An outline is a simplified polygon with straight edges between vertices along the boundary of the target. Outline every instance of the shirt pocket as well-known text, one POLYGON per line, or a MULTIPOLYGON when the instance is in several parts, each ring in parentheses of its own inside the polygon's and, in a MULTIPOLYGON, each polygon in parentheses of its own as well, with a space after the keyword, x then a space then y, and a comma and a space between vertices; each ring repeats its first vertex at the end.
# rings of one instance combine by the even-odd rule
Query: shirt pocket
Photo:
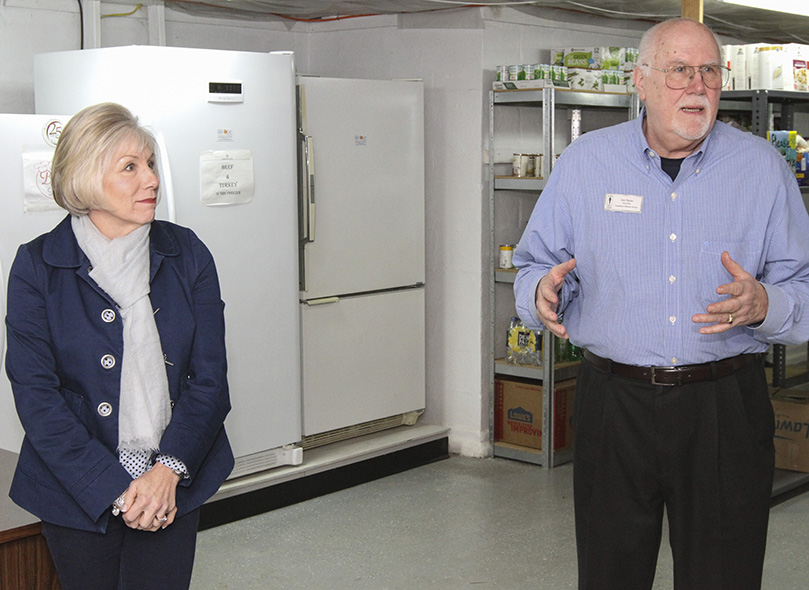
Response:
POLYGON ((732 259, 751 275, 756 276, 761 252, 761 245, 757 241, 747 240, 738 241, 720 240, 706 240, 701 243, 698 272, 700 277, 700 298, 704 308, 709 304, 727 298, 716 293, 716 289, 721 285, 732 283, 734 279, 722 263, 721 254, 727 251, 732 259))

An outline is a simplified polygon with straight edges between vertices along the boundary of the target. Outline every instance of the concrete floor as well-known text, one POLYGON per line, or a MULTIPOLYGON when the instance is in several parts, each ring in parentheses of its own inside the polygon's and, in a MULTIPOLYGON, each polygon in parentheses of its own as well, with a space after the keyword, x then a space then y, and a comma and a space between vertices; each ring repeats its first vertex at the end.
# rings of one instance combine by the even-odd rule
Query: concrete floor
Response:
MULTIPOLYGON (((192 590, 401 590, 490 588, 500 590, 576 590, 576 572, 572 498, 572 465, 565 465, 552 470, 504 459, 476 459, 454 457, 299 504, 200 532, 192 590)), ((767 590, 806 590, 809 577, 809 492, 773 506, 763 588, 767 590)), ((670 590, 673 564, 664 540, 654 590, 670 590)))

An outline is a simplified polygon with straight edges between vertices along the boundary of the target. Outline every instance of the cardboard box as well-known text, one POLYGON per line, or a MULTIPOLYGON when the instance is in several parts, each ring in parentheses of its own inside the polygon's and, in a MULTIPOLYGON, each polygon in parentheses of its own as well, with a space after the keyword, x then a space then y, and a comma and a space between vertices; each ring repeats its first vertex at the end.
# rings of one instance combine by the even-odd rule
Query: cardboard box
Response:
POLYGON ((632 72, 625 72, 624 78, 625 92, 629 94, 636 94, 637 90, 635 86, 632 72))
POLYGON ((806 59, 793 59, 793 73, 792 77, 793 89, 797 91, 809 91, 809 55, 807 55, 806 59))
POLYGON ((530 80, 504 81, 506 82, 496 81, 493 82, 493 90, 514 90, 541 89, 547 87, 551 87, 565 89, 569 89, 570 85, 566 79, 536 79, 530 80))
POLYGON ((807 90, 807 59, 809 59, 809 46, 800 44, 770 45, 755 46, 753 57, 752 72, 750 71, 751 89, 807 90))
POLYGON ((784 156, 788 163, 793 166, 797 158, 797 131, 791 130, 773 130, 767 132, 767 140, 784 156))
POLYGON ((795 169, 796 180, 800 186, 809 186, 809 152, 797 152, 796 156, 795 169))
POLYGON ((776 468, 809 473, 809 391, 789 389, 777 390, 771 397, 775 416, 775 436, 774 441, 776 453, 776 468))
POLYGON ((568 48, 553 50, 551 54, 557 56, 562 54, 562 61, 561 65, 571 68, 598 69, 602 68, 602 47, 587 47, 583 48, 568 48))
POLYGON ((744 45, 730 45, 731 50, 728 66, 731 71, 728 85, 726 88, 730 90, 748 90, 750 82, 748 74, 747 57, 747 52, 744 45))
POLYGON ((493 90, 513 90, 540 89, 552 86, 552 84, 549 80, 539 79, 533 80, 501 81, 493 81, 493 90))
MULTIPOLYGON (((494 415, 494 440, 531 448, 542 450, 543 404, 543 387, 535 383, 517 379, 496 378, 495 382, 494 415)), ((555 384, 554 418, 554 451, 573 449, 574 441, 572 418, 576 380, 572 379, 555 384)))
POLYGON ((626 93, 627 89, 624 78, 624 72, 619 70, 602 70, 601 73, 602 83, 601 88, 603 92, 614 93, 626 93))
POLYGON ((580 68, 568 68, 568 75, 567 77, 571 90, 599 92, 602 90, 602 71, 580 68))
POLYGON ((637 52, 634 48, 618 47, 602 47, 564 48, 551 50, 551 62, 556 65, 563 65, 569 68, 597 69, 610 69, 626 71, 631 70, 637 61, 637 52))
POLYGON ((757 44, 748 44, 744 45, 745 57, 744 55, 746 81, 745 88, 738 88, 741 89, 754 89, 753 82, 754 77, 757 84, 759 82, 758 63, 756 49, 763 46, 766 44, 759 43, 757 44))
POLYGON ((619 69, 625 72, 631 72, 637 66, 638 58, 638 49, 629 47, 625 48, 623 61, 620 64, 619 69))

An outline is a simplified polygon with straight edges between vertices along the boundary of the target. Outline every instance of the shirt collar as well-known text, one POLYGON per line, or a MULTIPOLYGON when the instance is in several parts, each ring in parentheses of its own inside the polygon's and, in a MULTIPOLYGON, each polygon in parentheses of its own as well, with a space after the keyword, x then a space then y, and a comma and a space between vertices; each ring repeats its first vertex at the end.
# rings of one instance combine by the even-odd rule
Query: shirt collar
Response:
MULTIPOLYGON (((659 162, 661 156, 649 146, 648 141, 643 131, 643 122, 646 115, 645 107, 642 108, 639 115, 635 121, 635 131, 640 153, 644 155, 644 159, 650 158, 659 162)), ((716 120, 711 130, 697 149, 683 160, 694 159, 696 164, 699 164, 703 159, 706 153, 710 153, 710 147, 713 137, 717 132, 717 128, 719 124, 716 120)))

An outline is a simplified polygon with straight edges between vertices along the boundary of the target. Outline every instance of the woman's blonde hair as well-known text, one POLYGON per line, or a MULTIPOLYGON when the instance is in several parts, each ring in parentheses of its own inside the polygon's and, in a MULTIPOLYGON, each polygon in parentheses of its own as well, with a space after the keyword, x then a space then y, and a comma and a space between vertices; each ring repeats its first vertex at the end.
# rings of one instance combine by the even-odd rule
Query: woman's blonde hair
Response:
POLYGON ((72 117, 64 127, 57 143, 52 163, 52 186, 54 198, 57 204, 75 215, 86 215, 92 210, 101 210, 107 208, 107 199, 103 191, 103 177, 112 164, 119 149, 125 144, 132 143, 139 152, 146 148, 156 152, 156 142, 150 131, 140 125, 137 117, 124 107, 115 103, 101 103, 84 109, 72 117))

